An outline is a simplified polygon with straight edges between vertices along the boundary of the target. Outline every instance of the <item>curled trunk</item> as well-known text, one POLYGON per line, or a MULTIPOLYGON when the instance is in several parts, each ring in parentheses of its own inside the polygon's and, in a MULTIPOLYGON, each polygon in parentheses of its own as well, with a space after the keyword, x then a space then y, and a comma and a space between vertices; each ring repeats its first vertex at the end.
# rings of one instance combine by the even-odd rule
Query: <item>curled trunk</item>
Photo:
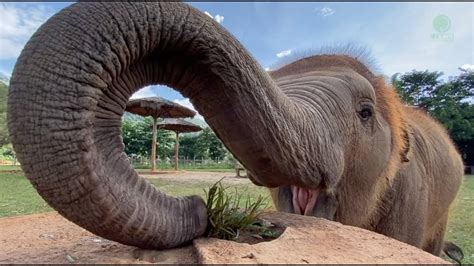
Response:
POLYGON ((294 121, 294 107, 268 75, 233 37, 205 15, 182 3, 117 3, 77 3, 56 14, 36 32, 21 53, 12 76, 8 106, 9 126, 13 144, 26 175, 46 201, 68 219, 96 234, 122 243, 147 248, 167 248, 179 245, 204 233, 207 223, 205 204, 198 196, 173 198, 165 195, 137 175, 124 152, 121 134, 121 117, 130 96, 138 89, 151 84, 165 84, 178 90, 192 102, 228 148, 258 177, 260 183, 270 186, 301 182, 296 177, 304 178, 309 169, 288 164, 287 156, 298 158, 302 165, 308 165, 308 159, 297 152, 298 138, 287 138, 299 131, 291 124, 278 121, 294 121), (280 149, 288 151, 281 154, 280 149))

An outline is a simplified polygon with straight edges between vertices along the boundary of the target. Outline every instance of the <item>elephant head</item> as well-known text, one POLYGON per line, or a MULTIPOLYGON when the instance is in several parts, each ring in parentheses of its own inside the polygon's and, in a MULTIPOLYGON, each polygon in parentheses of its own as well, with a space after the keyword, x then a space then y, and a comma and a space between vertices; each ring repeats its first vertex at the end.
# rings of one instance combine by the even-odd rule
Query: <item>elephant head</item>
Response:
POLYGON ((191 101, 225 145, 251 172, 254 183, 275 188, 279 208, 298 213, 334 213, 332 205, 345 205, 336 197, 337 191, 354 188, 376 191, 385 185, 374 178, 390 168, 404 146, 400 139, 403 124, 388 106, 397 104, 379 92, 386 89, 357 59, 341 56, 318 56, 298 61, 270 74, 265 71, 233 37, 218 24, 199 11, 182 3, 81 3, 71 5, 49 19, 31 38, 20 55, 11 78, 8 106, 8 120, 13 145, 26 175, 43 198, 66 218, 100 236, 126 244, 147 248, 167 248, 177 246, 203 234, 208 223, 205 203, 197 196, 177 198, 167 196, 136 174, 125 153, 121 136, 121 117, 130 96, 138 89, 151 84, 163 84, 178 90, 191 101), (362 181, 349 178, 361 173, 368 178, 362 181), (356 157, 364 158, 371 166, 364 166, 356 157))
MULTIPOLYGON (((298 148, 304 150, 306 155, 311 157, 313 165, 318 167, 320 181, 318 186, 287 185, 269 189, 277 209, 282 211, 325 218, 356 226, 367 228, 380 210, 381 199, 389 188, 401 164, 408 161, 409 143, 407 124, 402 115, 402 106, 394 89, 386 84, 382 76, 377 76, 364 64, 355 57, 344 55, 317 55, 296 61, 270 73, 278 87, 299 106, 304 108, 299 117, 306 123, 298 135, 305 140, 298 148)), ((252 174, 251 179, 256 179, 252 174)))

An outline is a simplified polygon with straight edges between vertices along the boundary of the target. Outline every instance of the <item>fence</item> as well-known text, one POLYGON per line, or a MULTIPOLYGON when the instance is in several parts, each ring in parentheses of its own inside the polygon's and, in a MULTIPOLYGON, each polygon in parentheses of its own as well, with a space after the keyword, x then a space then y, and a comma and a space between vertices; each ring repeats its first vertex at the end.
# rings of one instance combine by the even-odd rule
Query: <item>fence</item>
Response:
POLYGON ((466 165, 465 168, 465 174, 468 175, 474 175, 474 166, 472 165, 466 165))
MULTIPOLYGON (((234 169, 235 165, 234 160, 216 160, 200 158, 192 158, 184 157, 179 156, 179 169, 234 169)), ((156 160, 156 165, 157 169, 174 169, 175 165, 175 161, 174 157, 162 159, 160 158, 156 160)), ((150 168, 150 160, 144 156, 140 158, 130 158, 130 160, 136 169, 150 168)))
POLYGON ((18 161, 15 159, 13 160, 0 160, 0 165, 19 165, 18 161))

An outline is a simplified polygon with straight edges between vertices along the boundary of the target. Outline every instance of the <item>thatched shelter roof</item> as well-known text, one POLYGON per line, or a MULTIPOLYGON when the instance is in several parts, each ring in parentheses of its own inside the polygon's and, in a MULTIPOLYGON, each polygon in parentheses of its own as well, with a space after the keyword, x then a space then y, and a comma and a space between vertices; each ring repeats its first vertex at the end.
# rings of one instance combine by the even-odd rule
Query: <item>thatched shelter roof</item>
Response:
POLYGON ((167 118, 157 124, 158 128, 161 129, 169 130, 177 132, 195 132, 200 131, 203 129, 201 127, 191 122, 186 121, 186 120, 174 118, 167 118))
POLYGON ((150 97, 146 98, 133 99, 128 102, 125 110, 128 112, 143 116, 150 116, 156 118, 160 117, 163 118, 189 117, 193 117, 196 113, 192 110, 186 107, 160 97, 150 97))

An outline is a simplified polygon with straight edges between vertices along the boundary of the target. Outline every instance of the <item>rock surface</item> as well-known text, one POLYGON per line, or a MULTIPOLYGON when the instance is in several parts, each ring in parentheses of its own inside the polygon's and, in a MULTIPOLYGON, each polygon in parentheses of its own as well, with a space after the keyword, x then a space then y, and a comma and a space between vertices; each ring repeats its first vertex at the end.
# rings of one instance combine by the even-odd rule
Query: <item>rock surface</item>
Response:
POLYGON ((281 213, 267 213, 264 218, 273 223, 287 228, 283 234, 275 240, 252 245, 217 239, 207 239, 203 238, 195 240, 194 244, 200 263, 230 263, 234 264, 249 263, 261 263, 265 264, 280 263, 308 263, 312 264, 317 263, 331 264, 350 263, 364 264, 368 263, 387 264, 415 264, 419 263, 428 264, 445 264, 449 262, 414 247, 379 234, 362 229, 322 219, 298 215, 281 213))
POLYGON ((287 229, 277 240, 252 245, 209 238, 196 239, 193 244, 186 247, 162 251, 143 250, 103 239, 90 233, 65 219, 55 212, 46 213, 0 219, 0 264, 19 263, 139 263, 179 263, 183 264, 196 263, 384 263, 421 263, 426 264, 447 263, 446 261, 408 245, 375 233, 329 221, 315 218, 281 213, 267 213, 264 218, 287 229))

